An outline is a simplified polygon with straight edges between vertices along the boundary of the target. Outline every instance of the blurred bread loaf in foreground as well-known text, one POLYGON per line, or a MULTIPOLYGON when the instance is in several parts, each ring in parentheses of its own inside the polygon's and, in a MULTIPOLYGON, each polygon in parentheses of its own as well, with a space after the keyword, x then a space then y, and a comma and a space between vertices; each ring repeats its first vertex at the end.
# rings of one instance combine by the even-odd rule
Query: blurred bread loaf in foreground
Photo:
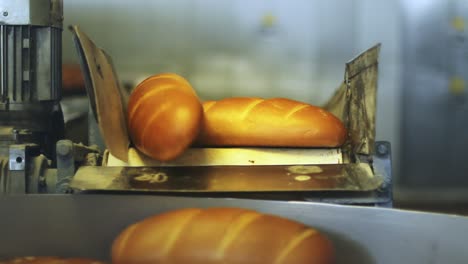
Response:
POLYGON ((203 103, 204 115, 201 132, 195 144, 205 146, 256 146, 279 147, 339 147, 345 142, 347 135, 346 129, 342 122, 332 114, 319 107, 293 100, 282 98, 265 99, 257 98, 239 97, 235 98, 228 98, 218 101, 208 101, 203 103))
POLYGON ((199 209, 194 208, 177 210, 164 213, 143 220, 130 226, 118 235, 112 246, 112 261, 117 264, 138 263, 172 263, 204 263, 224 263, 248 263, 252 264, 259 263, 266 264, 275 263, 294 264, 333 263, 334 253, 331 242, 324 236, 316 230, 297 222, 276 216, 263 214, 250 210, 235 208, 221 208, 199 209))
POLYGON ((140 83, 133 91, 130 96, 128 104, 128 116, 127 120, 130 136, 136 148, 145 154, 157 160, 164 161, 172 160, 184 152, 192 143, 198 135, 200 130, 203 111, 201 103, 198 98, 196 93, 187 80, 177 74, 169 73, 164 73, 151 76, 140 83))
POLYGON ((0 261, 0 264, 106 264, 103 262, 99 261, 90 259, 76 258, 67 258, 69 259, 54 257, 48 257, 44 256, 38 257, 29 256, 27 257, 22 257, 16 258, 6 261, 0 261))

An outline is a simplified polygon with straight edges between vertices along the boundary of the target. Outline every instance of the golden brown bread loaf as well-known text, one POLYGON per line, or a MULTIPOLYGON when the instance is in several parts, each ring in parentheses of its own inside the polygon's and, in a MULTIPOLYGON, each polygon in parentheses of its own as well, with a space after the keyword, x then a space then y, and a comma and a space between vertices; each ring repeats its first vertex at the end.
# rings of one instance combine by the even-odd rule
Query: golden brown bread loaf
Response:
POLYGON ((128 120, 129 134, 136 148, 145 154, 157 160, 166 161, 173 159, 180 155, 186 148, 190 146, 199 133, 203 112, 202 106, 194 90, 188 82, 181 76, 171 73, 165 73, 152 76, 140 83, 134 90, 129 98, 128 109, 128 120))
POLYGON ((55 257, 49 257, 43 256, 39 257, 27 256, 29 257, 25 257, 15 258, 4 262, 0 261, 0 264, 104 264, 106 263, 102 262, 96 260, 79 258, 71 258, 67 259, 55 257))
POLYGON ((64 93, 81 92, 85 92, 85 81, 80 67, 79 64, 73 64, 63 63, 62 66, 62 89, 64 93))
POLYGON ((112 261, 117 264, 132 263, 150 264, 160 263, 167 264, 190 263, 217 264, 256 263, 267 264, 274 263, 295 264, 334 263, 334 254, 331 242, 317 231, 297 222, 275 216, 263 214, 250 210, 235 208, 211 208, 209 209, 185 209, 172 211, 148 218, 132 225, 119 234, 112 246, 112 261))
POLYGON ((261 146, 284 147, 339 147, 346 141, 347 132, 342 122, 332 114, 319 107, 288 99, 282 98, 265 99, 237 97, 239 98, 229 98, 218 101, 208 101, 203 103, 204 115, 202 129, 196 143, 202 146, 261 146))

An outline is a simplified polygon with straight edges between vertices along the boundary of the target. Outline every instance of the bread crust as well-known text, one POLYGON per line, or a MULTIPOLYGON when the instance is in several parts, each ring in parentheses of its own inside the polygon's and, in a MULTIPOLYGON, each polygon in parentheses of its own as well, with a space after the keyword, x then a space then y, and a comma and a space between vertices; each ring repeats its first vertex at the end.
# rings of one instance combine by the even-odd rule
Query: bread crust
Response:
POLYGON ((238 147, 249 146, 272 147, 338 147, 345 143, 347 135, 346 129, 342 122, 332 114, 319 107, 293 100, 282 98, 263 99, 259 98, 237 97, 229 98, 218 101, 208 101, 203 103, 204 115, 201 133, 195 143, 201 146, 234 146, 238 147))
POLYGON ((145 219, 125 229, 115 240, 112 247, 112 261, 117 264, 130 263, 211 263, 215 264, 258 263, 310 264, 317 263, 325 264, 334 262, 334 252, 331 242, 319 232, 298 222, 276 216, 264 214, 255 211, 238 208, 212 208, 206 209, 190 208, 168 212, 145 219))
POLYGON ((157 160, 164 161, 168 161, 177 157, 185 151, 193 142, 198 135, 201 127, 201 122, 203 113, 202 106, 194 90, 190 85, 189 82, 179 75, 170 73, 165 73, 152 76, 141 82, 133 91, 129 99, 128 108, 128 126, 130 136, 135 147, 143 153, 157 160))
POLYGON ((79 258, 62 258, 50 256, 27 256, 25 257, 20 257, 12 259, 5 261, 0 261, 0 264, 105 264, 105 262, 103 262, 91 259, 79 258))

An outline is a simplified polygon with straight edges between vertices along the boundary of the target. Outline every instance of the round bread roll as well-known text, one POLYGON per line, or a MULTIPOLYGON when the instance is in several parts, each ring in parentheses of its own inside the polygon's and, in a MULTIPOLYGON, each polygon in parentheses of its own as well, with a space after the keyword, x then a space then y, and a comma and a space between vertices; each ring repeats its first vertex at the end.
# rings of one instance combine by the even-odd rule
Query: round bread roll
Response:
POLYGON ((203 109, 200 101, 196 93, 187 80, 177 74, 169 73, 165 73, 152 76, 144 80, 135 88, 130 96, 128 104, 128 121, 129 133, 135 147, 143 153, 150 157, 160 161, 169 161, 179 156, 187 148, 188 148, 198 135, 201 127, 201 122, 203 114, 203 109))
POLYGON ((103 262, 99 261, 90 259, 76 258, 71 258, 67 259, 55 257, 51 257, 43 256, 39 257, 29 256, 27 257, 22 257, 16 258, 6 261, 0 261, 0 264, 106 264, 103 262))
POLYGON ((209 209, 185 209, 172 211, 151 217, 128 227, 117 237, 112 246, 112 261, 117 264, 132 263, 164 263, 169 264, 182 263, 225 264, 248 263, 253 264, 258 263, 295 264, 334 263, 334 252, 331 242, 316 230, 308 227, 300 223, 276 216, 263 214, 250 210, 235 208, 211 208, 209 209))

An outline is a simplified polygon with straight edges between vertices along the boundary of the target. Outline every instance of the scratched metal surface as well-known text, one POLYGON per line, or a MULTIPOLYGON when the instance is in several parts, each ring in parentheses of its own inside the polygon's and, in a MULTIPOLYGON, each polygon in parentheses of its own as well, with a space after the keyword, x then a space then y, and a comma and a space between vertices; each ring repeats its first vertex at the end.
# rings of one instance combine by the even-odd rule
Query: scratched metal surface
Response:
MULTIPOLYGON (((149 167, 158 166, 208 166, 231 165, 288 165, 293 164, 297 165, 306 164, 338 164, 343 163, 343 156, 340 148, 247 148, 224 148, 189 148, 180 156, 169 162, 160 162, 146 156, 134 148, 129 148, 128 161, 124 166, 144 166, 149 167)), ((106 166, 112 166, 117 163, 117 166, 123 166, 120 162, 115 162, 116 159, 109 156, 106 166)))
POLYGON ((128 95, 120 86, 118 80, 111 58, 105 51, 96 46, 90 38, 76 26, 69 27, 74 35, 74 39, 80 59, 82 72, 84 73, 86 87, 90 100, 90 106, 106 146, 113 155, 124 161, 127 161, 128 148, 130 141, 128 134, 125 115, 128 95))
POLYGON ((366 155, 373 154, 375 142, 375 127, 376 101, 378 74, 378 61, 380 50, 380 44, 377 44, 361 54, 346 64, 345 75, 343 82, 333 96, 323 107, 330 111, 342 120, 348 129, 349 137, 347 145, 353 153, 366 155))
POLYGON ((201 166, 179 167, 100 167, 89 166, 80 167, 69 186, 76 191, 140 191, 163 192, 270 192, 293 191, 368 191, 378 189, 384 179, 378 175, 374 175, 369 165, 364 163, 358 164, 306 165, 238 166, 201 166))

